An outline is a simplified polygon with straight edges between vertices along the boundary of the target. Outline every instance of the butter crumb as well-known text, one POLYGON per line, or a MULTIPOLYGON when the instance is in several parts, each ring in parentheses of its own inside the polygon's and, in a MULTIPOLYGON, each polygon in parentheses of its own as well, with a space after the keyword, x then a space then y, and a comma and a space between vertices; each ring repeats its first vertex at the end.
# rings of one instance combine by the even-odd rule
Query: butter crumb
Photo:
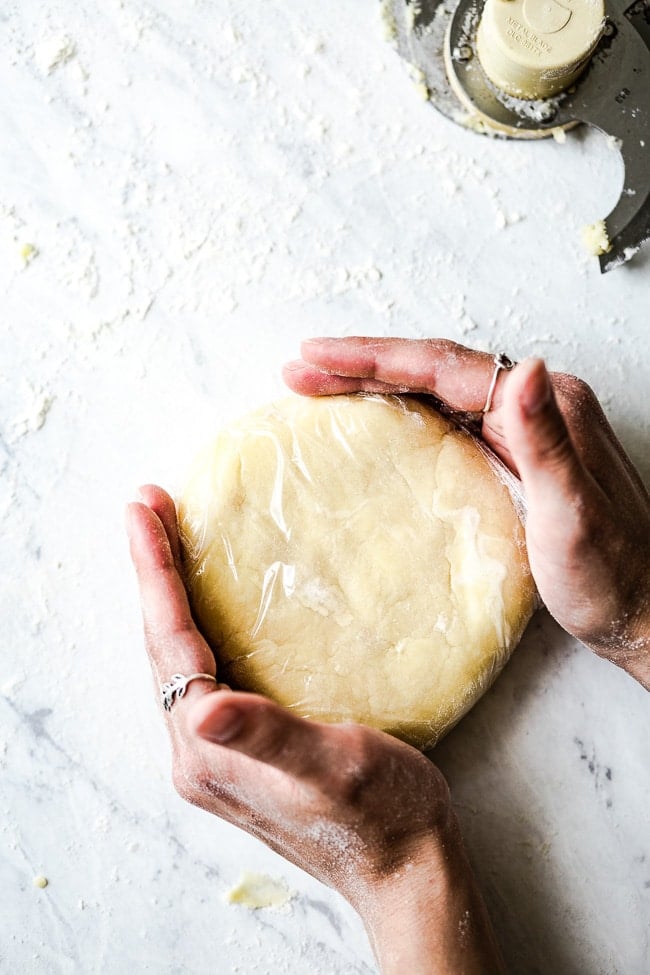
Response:
POLYGON ((430 98, 431 93, 426 82, 426 77, 423 71, 415 65, 409 64, 408 68, 410 77, 414 84, 416 89, 422 98, 428 101, 430 98))
POLYGON ((38 256, 39 252, 38 248, 33 243, 26 242, 21 245, 19 252, 20 258, 24 267, 26 267, 38 256))
POLYGON ((33 885, 39 889, 43 889, 47 887, 49 883, 48 878, 42 875, 36 875, 33 880, 33 885))
POLYGON ((287 906, 295 895, 283 882, 264 874, 246 871, 242 875, 240 879, 225 895, 226 902, 232 904, 240 904, 252 910, 271 908, 277 910, 287 906))
POLYGON ((582 241, 587 251, 593 256, 599 256, 609 252, 612 247, 606 226, 605 221, 601 219, 593 223, 582 228, 582 241))

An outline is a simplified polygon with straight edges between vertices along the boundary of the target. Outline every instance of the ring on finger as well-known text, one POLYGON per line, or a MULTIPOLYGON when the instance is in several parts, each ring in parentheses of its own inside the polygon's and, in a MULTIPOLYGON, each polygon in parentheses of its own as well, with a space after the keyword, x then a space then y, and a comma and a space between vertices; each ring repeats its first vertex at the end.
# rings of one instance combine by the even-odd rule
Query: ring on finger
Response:
POLYGON ((493 360, 494 364, 494 369, 487 395, 485 405, 482 411, 483 415, 487 414, 491 409, 494 394, 499 375, 502 370, 509 371, 517 364, 504 352, 500 352, 495 355, 493 360))
POLYGON ((197 679, 205 679, 213 682, 219 686, 215 677, 209 674, 201 673, 195 673, 190 675, 174 674, 170 680, 161 684, 161 694, 163 706, 168 713, 172 708, 176 701, 183 697, 190 682, 197 679))

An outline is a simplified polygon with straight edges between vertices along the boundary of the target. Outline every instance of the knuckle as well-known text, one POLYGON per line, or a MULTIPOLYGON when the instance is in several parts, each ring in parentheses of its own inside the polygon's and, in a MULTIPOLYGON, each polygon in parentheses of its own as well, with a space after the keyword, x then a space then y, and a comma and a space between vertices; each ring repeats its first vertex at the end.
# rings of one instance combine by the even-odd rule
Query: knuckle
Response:
POLYGON ((452 340, 443 338, 429 338, 423 340, 423 347, 434 357, 444 356, 452 358, 462 357, 468 350, 460 344, 452 340))
POLYGON ((249 709, 245 715, 241 729, 237 732, 236 739, 237 747, 244 751, 252 757, 265 764, 275 764, 290 746, 290 737, 282 711, 278 706, 260 697, 253 709, 249 709))
POLYGON ((341 761, 336 773, 336 785, 337 793, 343 801, 353 805, 357 802, 359 798, 381 774, 382 762, 380 758, 381 753, 376 747, 373 734, 368 729, 357 726, 351 726, 346 731, 344 746, 344 753, 341 757, 341 761))
POLYGON ((279 720, 275 707, 263 702, 259 707, 253 727, 249 732, 250 750, 258 760, 264 763, 275 764, 282 756, 288 747, 288 739, 287 730, 283 721, 279 720))
POLYGON ((537 451, 539 460, 544 464, 548 466, 563 465, 567 459, 573 455, 574 449, 567 427, 563 426, 556 428, 549 432, 549 436, 544 442, 539 444, 537 451))
POLYGON ((586 381, 578 377, 566 374, 556 373, 553 377, 553 387, 558 405, 565 415, 577 423, 588 423, 601 416, 602 412, 598 399, 592 389, 586 381))

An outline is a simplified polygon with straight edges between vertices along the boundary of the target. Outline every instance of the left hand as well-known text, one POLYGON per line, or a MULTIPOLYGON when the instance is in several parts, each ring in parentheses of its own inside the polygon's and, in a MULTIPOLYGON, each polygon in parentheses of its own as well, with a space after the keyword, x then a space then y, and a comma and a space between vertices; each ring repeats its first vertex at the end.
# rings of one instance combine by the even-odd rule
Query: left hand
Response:
MULTIPOLYGON (((328 725, 302 719, 261 696, 216 688, 212 681, 194 680, 167 715, 175 787, 182 797, 258 837, 283 856, 343 894, 360 913, 368 927, 384 972, 397 971, 398 962, 408 959, 411 973, 458 970, 457 960, 467 972, 501 971, 487 915, 464 853, 445 780, 439 770, 416 749, 381 732, 354 724, 328 725), (398 905, 409 914, 409 931, 420 930, 391 961, 401 937, 389 927, 398 905), (468 937, 459 944, 456 932, 467 911, 473 917, 468 937), (425 931, 433 932, 429 948, 425 931)), ((176 672, 216 674, 214 655, 194 624, 180 570, 181 555, 174 502, 162 489, 150 486, 142 489, 143 503, 131 503, 127 510, 127 527, 141 594, 147 651, 158 686, 176 672)))
MULTIPOLYGON (((381 732, 351 724, 335 726, 304 720, 259 695, 219 690, 209 681, 195 680, 188 685, 185 696, 174 704, 166 719, 172 747, 174 785, 184 798, 256 835, 292 861, 348 896, 361 877, 368 884, 398 869, 417 855, 418 845, 446 827, 451 812, 447 785, 438 769, 417 750, 381 732)), ((156 681, 161 684, 174 673, 217 673, 214 655, 194 624, 180 572, 180 551, 173 500, 158 487, 143 488, 147 504, 134 503, 129 506, 128 523, 132 556, 139 579, 147 648, 156 681)))

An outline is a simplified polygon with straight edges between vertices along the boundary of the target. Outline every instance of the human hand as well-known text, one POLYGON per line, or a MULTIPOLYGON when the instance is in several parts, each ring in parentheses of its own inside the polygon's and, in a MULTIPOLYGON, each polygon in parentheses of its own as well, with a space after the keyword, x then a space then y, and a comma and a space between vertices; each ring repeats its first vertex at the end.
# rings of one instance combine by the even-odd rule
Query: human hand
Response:
POLYGON ((481 415, 494 369, 493 355, 470 350, 445 339, 418 340, 353 338, 308 340, 301 347, 302 359, 285 366, 284 379, 293 390, 307 396, 359 392, 430 394, 458 412, 474 414, 480 423, 483 440, 521 480, 527 503, 526 538, 531 569, 543 602, 562 627, 598 653, 622 667, 650 689, 650 498, 641 480, 610 427, 592 390, 580 379, 560 373, 549 374, 541 360, 530 359, 499 375, 490 412, 481 415))
MULTIPOLYGON (((301 719, 261 696, 216 689, 211 681, 193 680, 165 718, 171 741, 174 785, 182 797, 263 840, 276 851, 344 895, 363 917, 384 974, 407 970, 413 975, 430 973, 503 971, 486 912, 464 853, 445 780, 439 770, 417 750, 376 730, 354 725, 326 725, 301 719)), ((127 527, 140 589, 147 649, 157 686, 176 673, 217 675, 214 655, 194 624, 181 575, 181 555, 174 502, 162 489, 151 486, 142 489, 143 503, 131 503, 127 510, 127 527)))

